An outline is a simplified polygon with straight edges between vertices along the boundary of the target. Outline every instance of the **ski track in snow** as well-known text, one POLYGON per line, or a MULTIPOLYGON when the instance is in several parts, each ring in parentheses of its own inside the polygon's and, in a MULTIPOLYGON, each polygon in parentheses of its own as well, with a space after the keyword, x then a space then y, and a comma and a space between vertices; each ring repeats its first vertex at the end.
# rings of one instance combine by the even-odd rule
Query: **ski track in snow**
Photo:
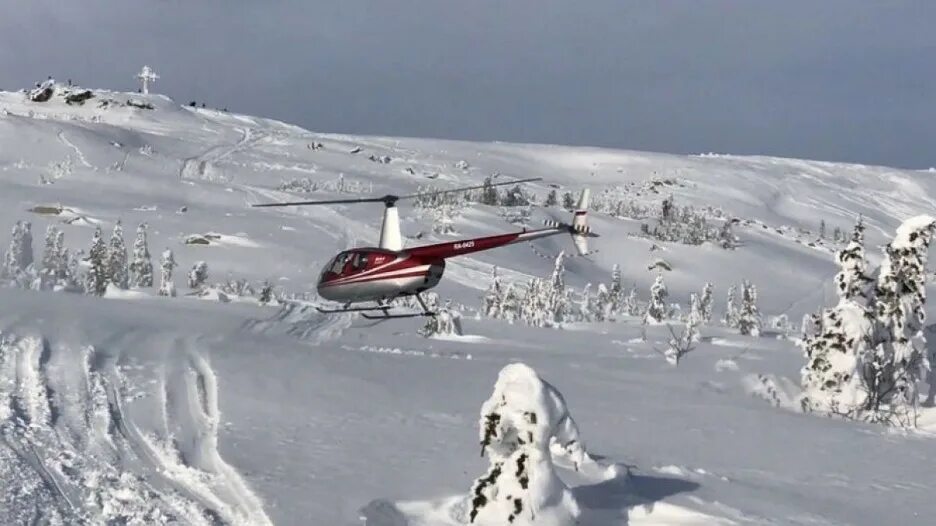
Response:
MULTIPOLYGON (((235 144, 224 143, 216 145, 198 155, 183 159, 179 172, 179 179, 217 180, 209 174, 212 164, 217 163, 238 152, 248 149, 259 142, 268 138, 270 134, 247 127, 237 129, 243 135, 235 144)), ((228 178, 223 182, 231 182, 228 178)))
POLYGON ((63 130, 59 130, 57 133, 57 137, 60 142, 66 146, 74 151, 81 165, 87 168, 94 168, 94 166, 88 162, 82 151, 73 143, 67 138, 63 130))
POLYGON ((0 334, 0 484, 11 489, 0 501, 0 524, 46 523, 85 524, 181 523, 195 525, 272 525, 259 500, 218 453, 218 384, 209 363, 190 343, 181 341, 166 356, 175 360, 158 366, 134 364, 106 351, 51 343, 40 337, 0 334), (163 429, 142 430, 128 405, 139 401, 158 405, 163 429), (156 378, 131 378, 124 372, 156 371, 156 378))

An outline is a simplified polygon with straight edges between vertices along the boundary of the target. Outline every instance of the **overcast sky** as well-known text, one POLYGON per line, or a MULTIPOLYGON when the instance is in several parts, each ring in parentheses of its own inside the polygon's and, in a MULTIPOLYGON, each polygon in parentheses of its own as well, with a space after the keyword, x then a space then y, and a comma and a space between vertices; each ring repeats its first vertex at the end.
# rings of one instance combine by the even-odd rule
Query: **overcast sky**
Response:
POLYGON ((135 90, 134 75, 145 62, 162 74, 155 88, 182 103, 192 100, 236 111, 285 120, 316 131, 591 145, 683 153, 710 152, 765 154, 924 168, 936 165, 936 1, 808 0, 696 0, 674 1, 584 0, 109 0, 0 0, 0 89, 20 89, 48 76, 74 78, 85 86, 135 90))

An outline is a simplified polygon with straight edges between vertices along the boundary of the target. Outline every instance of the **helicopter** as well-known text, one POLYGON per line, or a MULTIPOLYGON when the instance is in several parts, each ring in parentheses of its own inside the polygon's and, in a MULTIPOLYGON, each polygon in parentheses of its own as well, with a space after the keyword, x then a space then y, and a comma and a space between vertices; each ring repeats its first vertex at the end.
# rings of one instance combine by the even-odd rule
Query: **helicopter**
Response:
POLYGON ((265 203, 250 205, 256 207, 314 206, 344 204, 383 203, 384 211, 378 246, 354 248, 340 252, 322 269, 317 284, 317 292, 322 298, 343 304, 343 308, 329 309, 316 306, 319 311, 326 314, 356 312, 369 319, 391 319, 435 315, 422 298, 422 293, 438 285, 443 275, 447 259, 508 245, 561 234, 570 234, 577 252, 582 256, 588 253, 588 237, 599 237, 587 226, 588 189, 583 189, 570 223, 547 220, 543 228, 523 230, 475 238, 404 248, 397 202, 418 198, 542 180, 542 178, 524 179, 444 190, 403 195, 391 195, 344 199, 265 203), (423 310, 416 313, 392 313, 392 301, 398 298, 414 296, 423 310), (365 303, 374 303, 369 306, 357 306, 365 303))

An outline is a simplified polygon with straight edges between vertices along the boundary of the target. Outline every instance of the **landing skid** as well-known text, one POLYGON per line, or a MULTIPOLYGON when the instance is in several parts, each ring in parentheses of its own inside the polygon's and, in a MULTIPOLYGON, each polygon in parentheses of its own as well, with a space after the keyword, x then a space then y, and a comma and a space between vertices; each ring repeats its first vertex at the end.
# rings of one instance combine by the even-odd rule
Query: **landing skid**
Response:
POLYGON ((363 318, 374 320, 401 319, 419 317, 434 317, 437 313, 430 310, 419 294, 415 296, 424 312, 395 314, 391 314, 390 311, 393 307, 389 305, 379 304, 375 306, 367 307, 352 307, 348 306, 338 309, 326 309, 316 306, 317 311, 325 314, 348 313, 361 313, 363 318))

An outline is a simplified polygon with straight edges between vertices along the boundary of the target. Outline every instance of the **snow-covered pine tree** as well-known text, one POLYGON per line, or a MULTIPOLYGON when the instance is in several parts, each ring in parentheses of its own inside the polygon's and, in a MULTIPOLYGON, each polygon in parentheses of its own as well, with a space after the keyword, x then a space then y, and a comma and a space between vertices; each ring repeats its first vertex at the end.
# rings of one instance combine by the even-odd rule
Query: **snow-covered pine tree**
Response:
POLYGON ((640 310, 637 287, 633 285, 625 298, 623 310, 626 315, 634 317, 638 317, 641 315, 640 310))
POLYGON ((482 405, 479 436, 483 454, 490 459, 489 471, 474 482, 467 504, 468 522, 474 524, 525 526, 575 524, 580 513, 573 494, 557 475, 553 463, 553 455, 558 453, 568 457, 577 466, 583 462, 594 462, 585 451, 577 429, 559 392, 538 376, 534 370, 523 364, 507 365, 500 373, 492 396, 482 405), (562 444, 564 449, 551 448, 551 444, 562 444))
POLYGON ((443 307, 430 306, 431 310, 435 311, 437 315, 428 317, 426 323, 418 332, 426 338, 437 336, 462 335, 461 314, 452 307, 452 302, 449 298, 443 307))
POLYGON ((262 284, 259 292, 258 301, 261 305, 267 305, 273 302, 274 299, 273 294, 273 287, 268 281, 264 281, 262 284))
POLYGON ((492 267, 492 276, 491 283, 482 300, 482 310, 485 317, 497 319, 501 318, 505 296, 505 291, 497 271, 497 266, 492 267))
POLYGON ((593 309, 596 307, 596 302, 592 290, 592 283, 587 283, 582 292, 576 306, 576 321, 589 322, 595 321, 595 313, 593 309))
POLYGON ((22 222, 18 220, 11 229, 11 238, 8 249, 4 254, 2 273, 3 278, 14 279, 24 270, 22 266, 23 237, 22 222))
POLYGON ((25 271, 29 271, 31 264, 32 266, 34 261, 33 240, 31 230, 31 223, 25 220, 22 224, 22 255, 21 268, 25 271))
POLYGON ((692 343, 696 343, 700 341, 699 327, 703 324, 704 318, 703 307, 699 296, 695 293, 691 293, 689 303, 690 303, 689 312, 686 323, 689 341, 692 343))
POLYGON ((552 207, 558 205, 558 197, 556 189, 551 189, 547 196, 545 201, 544 206, 548 207, 552 207))
POLYGON ((65 256, 67 259, 67 267, 65 272, 64 283, 66 290, 76 292, 83 293, 87 292, 85 285, 87 281, 86 277, 82 276, 81 263, 84 259, 84 251, 80 249, 71 253, 65 252, 65 256))
POLYGON ((841 299, 866 304, 869 293, 868 288, 874 280, 866 274, 867 264, 864 249, 864 228, 863 221, 860 216, 853 230, 851 239, 846 247, 837 253, 836 258, 842 268, 835 277, 836 291, 841 299))
POLYGON ((622 272, 618 263, 613 265, 610 287, 608 289, 608 319, 613 319, 624 313, 626 297, 626 293, 624 289, 622 272))
POLYGON ((738 312, 738 318, 737 323, 740 334, 754 336, 759 336, 761 325, 761 319, 756 305, 757 297, 756 287, 750 282, 745 279, 742 283, 742 291, 741 306, 738 312))
POLYGON ((65 247, 64 234, 63 230, 57 229, 53 244, 55 272, 56 284, 68 288, 73 285, 76 278, 70 271, 70 258, 68 249, 65 247))
POLYGON ((917 216, 906 221, 898 228, 894 240, 885 247, 885 258, 881 266, 875 289, 875 315, 878 328, 873 357, 863 363, 863 376, 869 391, 866 409, 881 417, 886 404, 887 419, 906 426, 915 425, 918 400, 918 384, 925 374, 930 383, 930 400, 936 396, 936 381, 930 367, 930 357, 927 353, 923 329, 925 318, 925 287, 927 251, 936 227, 936 219, 929 216, 917 216))
POLYGON ((728 327, 732 328, 736 328, 738 323, 738 306, 736 294, 736 285, 732 285, 728 288, 726 300, 726 308, 725 315, 722 322, 728 327))
POLYGON ((661 324, 666 317, 668 308, 666 301, 668 294, 666 286, 663 279, 662 273, 658 273, 656 278, 650 290, 650 296, 646 312, 644 316, 644 323, 653 324, 661 324))
POLYGON ((571 211, 575 209, 576 203, 574 198, 571 192, 564 192, 562 198, 562 206, 565 210, 571 211))
POLYGON ((821 239, 825 239, 826 237, 826 224, 824 220, 820 220, 819 231, 819 238, 821 239))
POLYGON ((176 291, 173 279, 173 271, 177 264, 171 249, 166 249, 162 254, 160 263, 161 277, 160 287, 158 292, 158 296, 176 297, 176 291))
POLYGON ((208 278, 208 264, 204 261, 198 261, 193 266, 188 276, 188 285, 191 290, 201 290, 207 284, 208 278))
POLYGON ((549 317, 552 323, 560 324, 569 320, 569 292, 566 288, 564 281, 564 275, 565 271, 564 260, 566 256, 564 251, 560 251, 554 262, 554 268, 545 291, 546 295, 545 299, 549 317))
POLYGON ((85 281, 85 289, 86 293, 99 296, 103 296, 106 291, 108 282, 108 253, 101 229, 98 225, 93 235, 92 241, 87 260, 89 265, 89 269, 85 281))
POLYGON ((493 180, 491 176, 487 176, 483 182, 483 187, 481 193, 481 203, 486 205, 497 206, 500 200, 497 188, 493 186, 493 180))
POLYGON ((701 322, 703 324, 707 324, 711 322, 713 313, 713 306, 714 300, 712 283, 708 282, 704 285, 700 300, 701 322))
POLYGON ((605 284, 601 283, 597 286, 597 291, 594 298, 594 306, 591 310, 594 316, 594 321, 601 322, 612 319, 612 312, 614 304, 611 294, 605 284))
POLYGON ((108 281, 118 288, 123 289, 127 289, 129 285, 127 254, 123 233, 122 223, 119 219, 115 224, 109 244, 107 256, 107 273, 108 281))
POLYGON ((40 288, 44 290, 52 289, 56 284, 58 277, 59 265, 58 258, 59 256, 56 241, 59 232, 55 225, 50 224, 47 228, 45 234, 43 254, 41 262, 40 283, 40 288))
POLYGON ((147 224, 141 223, 137 228, 132 254, 132 258, 129 269, 130 271, 130 285, 135 288, 143 288, 152 287, 154 280, 152 259, 148 248, 147 233, 147 224))

